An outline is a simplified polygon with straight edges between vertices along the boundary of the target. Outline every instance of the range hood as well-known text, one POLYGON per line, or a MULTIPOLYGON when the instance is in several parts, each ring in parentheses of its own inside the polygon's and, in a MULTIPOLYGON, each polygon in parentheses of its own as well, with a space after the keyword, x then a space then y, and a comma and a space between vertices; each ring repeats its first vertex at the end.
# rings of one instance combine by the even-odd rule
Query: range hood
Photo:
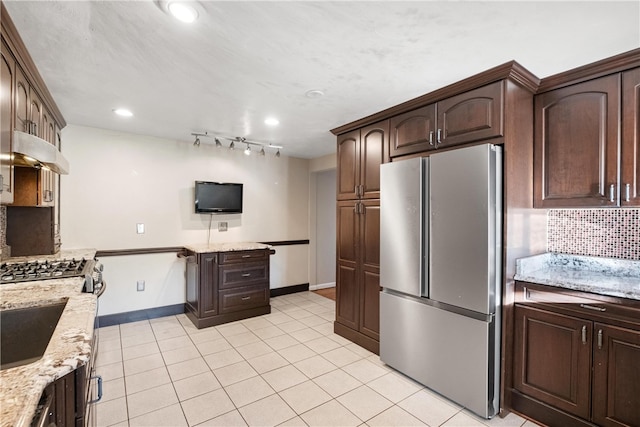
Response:
POLYGON ((13 136, 13 164, 19 166, 24 166, 36 168, 45 167, 59 174, 68 174, 69 170, 69 163, 59 150, 52 144, 37 136, 15 130, 13 136))

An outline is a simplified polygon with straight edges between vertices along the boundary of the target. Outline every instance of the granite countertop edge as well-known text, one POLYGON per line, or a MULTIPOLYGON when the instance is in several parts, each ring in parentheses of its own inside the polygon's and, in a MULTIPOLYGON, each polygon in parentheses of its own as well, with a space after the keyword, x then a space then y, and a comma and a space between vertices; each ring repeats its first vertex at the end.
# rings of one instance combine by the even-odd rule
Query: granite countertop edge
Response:
POLYGON ((640 261, 555 253, 546 253, 516 260, 516 273, 513 279, 527 282, 609 296, 640 300, 640 261))
MULTIPOLYGON (((97 299, 94 294, 81 292, 85 281, 80 277, 45 280, 3 285, 0 291, 0 310, 6 310, 40 306, 66 302, 65 307, 42 358, 34 362, 0 371, 0 420, 3 427, 15 427, 30 426, 42 393, 48 385, 87 363, 92 355, 92 344, 97 306, 97 299)), ((15 262, 35 260, 69 258, 93 258, 95 250, 84 249, 78 250, 62 251, 55 255, 9 258, 3 262, 15 262)))
POLYGON ((254 242, 229 242, 225 243, 197 244, 189 244, 184 246, 186 249, 196 253, 223 252, 254 250, 270 249, 273 247, 266 244, 254 242))

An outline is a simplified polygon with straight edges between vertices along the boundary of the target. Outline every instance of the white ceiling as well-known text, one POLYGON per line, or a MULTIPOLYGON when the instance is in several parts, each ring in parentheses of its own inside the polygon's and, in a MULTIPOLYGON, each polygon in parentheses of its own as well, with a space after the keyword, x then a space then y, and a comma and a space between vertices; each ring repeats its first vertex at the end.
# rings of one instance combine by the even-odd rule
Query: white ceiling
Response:
POLYGON ((154 1, 38 1, 9 0, 4 3, 67 123, 89 126, 192 142, 191 132, 202 131, 283 145, 283 154, 309 159, 335 152, 335 138, 329 130, 514 59, 540 78, 640 47, 640 1, 604 1, 538 2, 450 1, 339 1, 199 1, 200 20, 189 26, 166 15, 154 1), (133 110, 134 117, 125 119, 113 115, 112 109, 123 106, 133 110), (277 116, 281 125, 271 129, 262 122, 268 116, 277 116), (308 90, 322 90, 326 95, 318 99, 304 96, 308 90))

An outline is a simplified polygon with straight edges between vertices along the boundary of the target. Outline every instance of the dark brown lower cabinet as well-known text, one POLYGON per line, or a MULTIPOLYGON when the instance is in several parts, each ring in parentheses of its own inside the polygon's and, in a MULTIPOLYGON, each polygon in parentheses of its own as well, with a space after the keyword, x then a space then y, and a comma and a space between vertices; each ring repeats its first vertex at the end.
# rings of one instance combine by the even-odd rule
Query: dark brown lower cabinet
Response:
POLYGON ((640 427, 640 302, 630 302, 628 307, 620 298, 603 297, 577 292, 556 292, 543 290, 544 286, 518 283, 516 303, 514 311, 514 352, 512 406, 514 410, 550 426, 593 426, 640 427))
POLYGON ((191 251, 187 251, 187 291, 186 314, 198 329, 251 317, 270 313, 271 309, 270 304, 269 260, 270 254, 269 248, 256 250, 198 253, 191 251))
POLYGON ((516 352, 514 380, 514 388, 538 400, 583 418, 589 418, 591 395, 591 345, 592 323, 581 319, 523 306, 515 306, 515 338, 516 352))
POLYGON ((336 319, 333 330, 338 334, 362 346, 375 353, 379 353, 379 295, 380 291, 379 276, 380 217, 379 200, 339 201, 337 208, 337 256, 336 299, 336 319))
POLYGON ((594 352, 593 393, 595 398, 593 402, 593 422, 603 426, 640 426, 640 331, 637 331, 596 323, 594 331, 596 338, 595 344, 597 348, 594 352))

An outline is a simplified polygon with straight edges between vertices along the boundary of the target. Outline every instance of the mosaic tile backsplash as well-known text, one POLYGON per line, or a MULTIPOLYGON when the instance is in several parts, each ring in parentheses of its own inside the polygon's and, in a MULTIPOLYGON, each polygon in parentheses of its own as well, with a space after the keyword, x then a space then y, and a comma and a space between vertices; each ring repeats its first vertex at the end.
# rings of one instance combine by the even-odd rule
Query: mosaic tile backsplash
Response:
POLYGON ((567 209, 549 210, 548 215, 548 251, 570 254, 605 257, 636 260, 640 260, 640 209, 567 209))

